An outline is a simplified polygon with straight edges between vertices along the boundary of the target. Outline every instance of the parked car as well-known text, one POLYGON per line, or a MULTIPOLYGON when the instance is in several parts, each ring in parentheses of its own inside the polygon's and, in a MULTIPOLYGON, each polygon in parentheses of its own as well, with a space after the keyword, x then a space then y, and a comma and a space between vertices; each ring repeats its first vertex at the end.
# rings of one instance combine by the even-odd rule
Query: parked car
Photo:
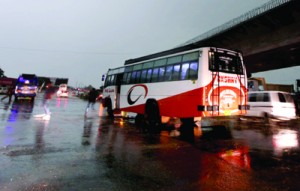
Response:
POLYGON ((248 92, 248 104, 250 105, 250 109, 247 113, 246 116, 255 117, 259 117, 263 118, 267 120, 270 118, 275 118, 281 120, 288 120, 295 119, 296 117, 296 110, 294 100, 291 94, 287 92, 275 91, 252 91, 248 92))

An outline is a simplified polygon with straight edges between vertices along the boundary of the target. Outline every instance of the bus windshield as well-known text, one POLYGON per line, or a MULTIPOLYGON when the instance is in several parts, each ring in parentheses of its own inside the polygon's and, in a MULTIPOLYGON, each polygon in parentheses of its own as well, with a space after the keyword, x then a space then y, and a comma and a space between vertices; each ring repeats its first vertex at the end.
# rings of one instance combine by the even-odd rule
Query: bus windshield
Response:
POLYGON ((241 58, 239 54, 234 52, 220 51, 211 50, 209 53, 209 69, 212 71, 230 73, 239 74, 243 74, 243 68, 241 58))

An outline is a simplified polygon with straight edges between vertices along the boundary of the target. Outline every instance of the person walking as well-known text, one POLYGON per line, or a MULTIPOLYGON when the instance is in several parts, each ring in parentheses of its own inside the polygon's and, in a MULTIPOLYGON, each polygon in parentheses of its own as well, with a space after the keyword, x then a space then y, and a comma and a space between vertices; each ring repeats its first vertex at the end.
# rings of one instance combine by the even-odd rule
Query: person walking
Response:
POLYGON ((99 94, 98 93, 95 88, 92 88, 88 94, 88 103, 85 110, 85 116, 87 116, 89 108, 92 108, 92 110, 96 110, 94 108, 94 106, 99 94))
POLYGON ((48 82, 44 95, 42 104, 45 112, 45 117, 44 115, 43 119, 47 120, 51 119, 50 118, 51 113, 49 107, 49 103, 52 98, 52 97, 56 90, 54 86, 53 87, 52 82, 48 82))
POLYGON ((13 86, 9 86, 8 91, 7 89, 6 95, 0 100, 2 101, 6 98, 8 97, 9 98, 9 102, 8 103, 12 102, 11 101, 12 95, 14 94, 14 90, 13 86))

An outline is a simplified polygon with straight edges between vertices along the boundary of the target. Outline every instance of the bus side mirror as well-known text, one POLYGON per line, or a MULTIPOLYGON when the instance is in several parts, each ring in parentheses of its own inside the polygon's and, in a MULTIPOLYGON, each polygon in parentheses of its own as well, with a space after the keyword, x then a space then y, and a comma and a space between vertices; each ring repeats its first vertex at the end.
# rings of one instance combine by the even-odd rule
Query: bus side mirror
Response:
POLYGON ((102 81, 106 80, 105 79, 105 75, 102 75, 102 81))

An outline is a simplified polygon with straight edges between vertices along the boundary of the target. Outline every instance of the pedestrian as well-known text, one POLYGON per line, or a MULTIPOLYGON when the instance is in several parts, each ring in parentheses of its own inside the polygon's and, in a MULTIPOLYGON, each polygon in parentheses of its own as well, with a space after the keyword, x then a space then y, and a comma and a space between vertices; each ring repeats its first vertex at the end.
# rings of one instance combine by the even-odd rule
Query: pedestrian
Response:
POLYGON ((51 113, 49 107, 49 103, 52 98, 52 97, 56 90, 54 86, 53 87, 52 82, 48 82, 44 95, 42 104, 45 112, 45 117, 44 115, 43 119, 48 119, 49 121, 51 113))
POLYGON ((90 108, 92 108, 92 110, 95 110, 94 107, 96 100, 97 99, 99 94, 98 93, 95 88, 93 88, 89 91, 88 96, 88 102, 87 106, 85 110, 85 115, 86 117, 89 109, 90 108))
POLYGON ((5 98, 9 97, 9 104, 11 101, 12 95, 14 94, 14 90, 13 86, 9 86, 8 90, 7 90, 6 94, 1 100, 2 102, 5 98))

